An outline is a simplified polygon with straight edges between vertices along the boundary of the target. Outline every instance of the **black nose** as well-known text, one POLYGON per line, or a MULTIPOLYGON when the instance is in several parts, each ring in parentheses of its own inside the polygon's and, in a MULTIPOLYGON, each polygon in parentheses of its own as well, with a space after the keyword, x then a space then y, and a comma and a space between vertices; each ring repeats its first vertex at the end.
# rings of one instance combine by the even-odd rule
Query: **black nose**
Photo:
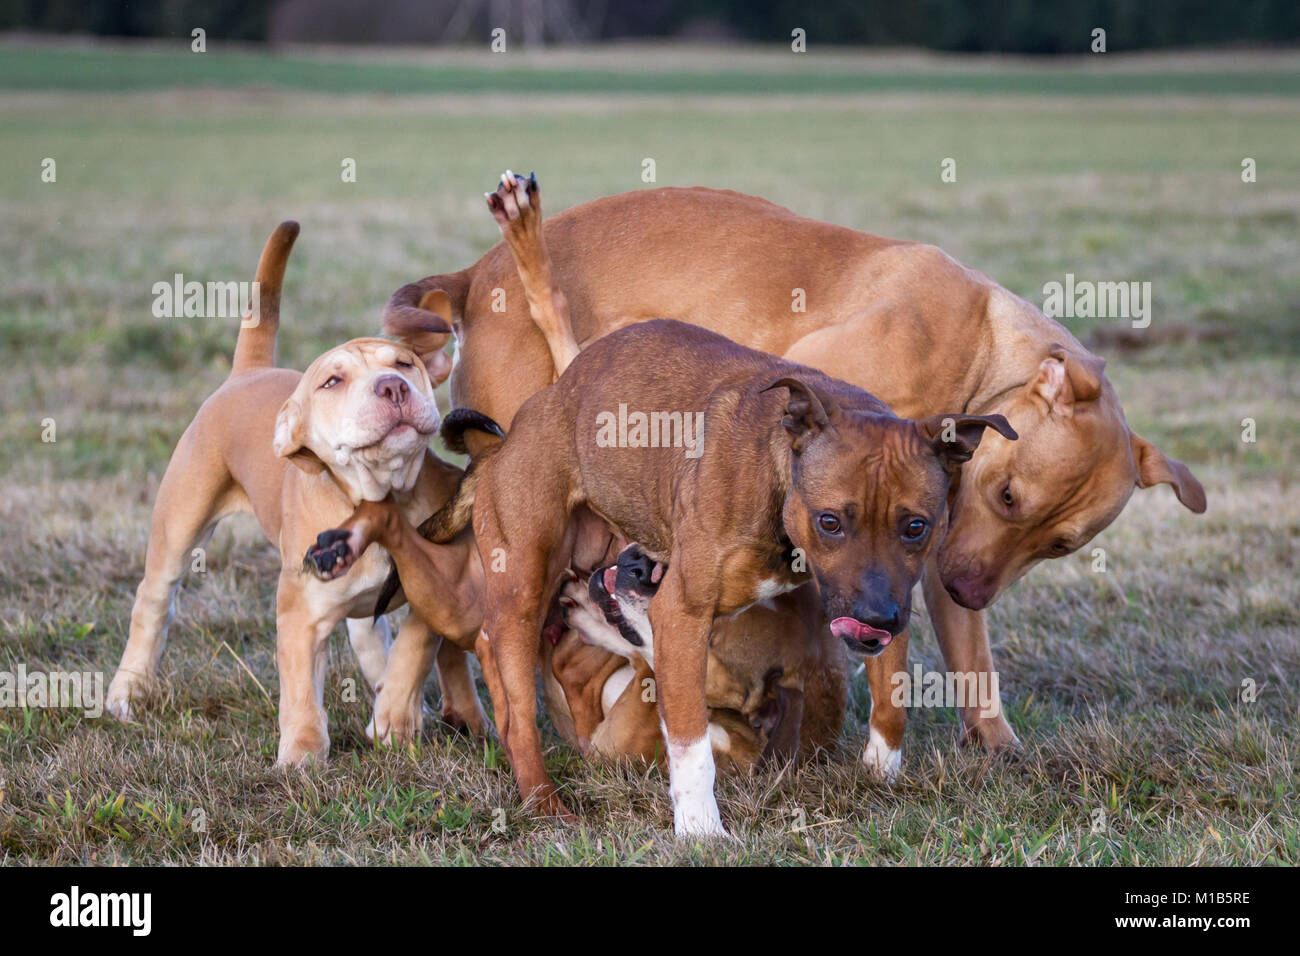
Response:
POLYGON ((875 628, 895 634, 899 631, 901 620, 901 610, 896 602, 888 601, 873 604, 869 607, 860 605, 854 608, 854 617, 861 622, 875 628))
POLYGON ((394 375, 381 376, 374 384, 373 390, 376 395, 396 405, 402 404, 406 399, 409 393, 408 385, 401 377, 394 375))
POLYGON ((617 584, 620 588, 637 589, 644 593, 657 590, 657 585, 653 581, 653 572, 656 562, 637 547, 631 547, 624 550, 617 559, 618 575, 617 584))

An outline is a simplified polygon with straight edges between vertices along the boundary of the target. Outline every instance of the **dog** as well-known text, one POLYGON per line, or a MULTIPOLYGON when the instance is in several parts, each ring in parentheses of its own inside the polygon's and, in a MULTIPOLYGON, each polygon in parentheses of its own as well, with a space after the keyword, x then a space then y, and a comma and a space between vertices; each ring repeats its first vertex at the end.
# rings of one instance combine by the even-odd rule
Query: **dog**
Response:
POLYGON ((523 795, 545 813, 569 817, 543 764, 537 722, 535 687, 539 637, 563 571, 570 565, 585 515, 596 515, 667 568, 648 610, 658 698, 667 746, 675 832, 682 836, 724 835, 713 791, 714 759, 707 731, 706 650, 714 620, 813 581, 834 635, 864 655, 878 655, 907 626, 913 590, 930 551, 943 536, 950 480, 990 426, 1010 440, 1017 435, 1002 416, 945 415, 921 421, 898 419, 878 398, 812 369, 737 345, 696 325, 653 319, 609 334, 581 351, 557 382, 525 402, 506 439, 474 462, 454 497, 424 526, 434 542, 453 539, 472 522, 480 553, 503 555, 508 571, 486 575, 486 611, 478 655, 493 698, 495 723, 523 795), (659 441, 614 439, 610 409, 680 409, 697 418, 695 445, 665 426, 659 441))
MULTIPOLYGON (((843 643, 832 634, 813 587, 805 585, 792 591, 789 602, 761 601, 741 613, 715 620, 709 641, 705 696, 709 706, 708 732, 718 770, 746 774, 761 763, 809 758, 819 750, 832 750, 842 726, 848 691, 848 657, 843 643)), ((595 571, 585 587, 575 579, 560 591, 567 631, 549 634, 542 648, 547 710, 558 732, 571 744, 594 756, 614 758, 633 756, 652 762, 665 752, 653 690, 653 641, 649 634, 648 608, 666 569, 634 544, 622 550, 615 565, 595 571), (569 700, 575 689, 589 698, 582 713, 597 716, 585 724, 572 716, 569 700), (601 647, 629 662, 610 669, 601 647)))
POLYGON ((436 458, 427 447, 440 422, 433 389, 450 371, 443 348, 451 329, 431 322, 414 346, 375 338, 358 338, 326 351, 302 373, 273 366, 282 279, 299 226, 285 221, 268 238, 257 269, 260 308, 242 322, 228 379, 207 399, 179 441, 161 481, 154 506, 144 574, 134 601, 127 644, 107 697, 107 710, 120 720, 131 720, 133 705, 152 689, 172 616, 179 578, 222 517, 251 511, 283 559, 277 587, 277 659, 280 681, 278 764, 325 760, 330 742, 322 700, 329 632, 343 619, 363 674, 377 695, 368 734, 379 742, 407 742, 420 733, 423 683, 436 654, 444 694, 443 719, 481 734, 486 726, 464 653, 450 645, 442 646, 417 614, 407 617, 396 644, 415 659, 397 657, 394 680, 386 681, 390 640, 387 623, 370 615, 389 563, 378 551, 365 558, 345 582, 323 582, 300 571, 301 556, 323 522, 341 521, 363 500, 386 497, 411 518, 424 517, 444 502, 459 484, 461 470, 436 458))
MULTIPOLYGON (((764 200, 725 190, 661 188, 616 195, 575 207, 543 223, 534 191, 506 188, 492 201, 505 239, 466 270, 427 277, 396 290, 384 314, 384 331, 401 340, 439 322, 455 327, 458 357, 450 379, 453 405, 477 409, 507 427, 527 398, 552 382, 574 354, 615 329, 656 316, 669 316, 710 329, 746 346, 806 364, 872 392, 903 417, 920 418, 950 408, 1005 415, 1022 438, 1013 443, 996 436, 983 443, 954 490, 947 536, 935 550, 921 584, 948 670, 996 677, 982 610, 1038 562, 1076 552, 1117 517, 1135 489, 1169 484, 1182 504, 1199 515, 1206 509, 1205 491, 1189 470, 1131 431, 1102 361, 1041 310, 930 245, 892 240, 805 218, 764 200)), ((888 779, 899 771, 906 710, 891 701, 891 676, 906 671, 907 639, 905 632, 865 668, 873 699, 864 764, 888 779)), ((1019 743, 999 705, 961 707, 962 740, 998 751, 1019 743)), ((492 440, 470 436, 469 453, 474 457, 492 440)))

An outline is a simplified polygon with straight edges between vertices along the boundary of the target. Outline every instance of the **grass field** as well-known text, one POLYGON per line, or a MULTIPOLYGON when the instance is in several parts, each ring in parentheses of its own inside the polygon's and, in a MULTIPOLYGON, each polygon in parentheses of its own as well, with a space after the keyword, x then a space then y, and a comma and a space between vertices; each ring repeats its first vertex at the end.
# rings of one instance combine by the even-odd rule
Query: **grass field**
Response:
MULTIPOLYGON (((159 280, 249 278, 267 232, 285 217, 303 223, 286 285, 280 361, 299 368, 330 344, 375 330, 385 298, 406 280, 471 264, 498 237, 481 199, 503 167, 538 171, 550 213, 599 195, 641 188, 642 159, 655 159, 658 185, 715 185, 760 194, 798 212, 883 234, 931 241, 1033 301, 1063 275, 1152 282, 1155 327, 1219 327, 1228 337, 1112 355, 1109 368, 1133 428, 1191 466, 1209 492, 1209 513, 1195 518, 1164 488, 1140 493, 1096 543, 1108 552, 1108 573, 1092 574, 1088 550, 1034 570, 989 614, 1008 718, 1027 746, 1017 761, 957 748, 955 715, 925 708, 910 714, 903 781, 891 788, 871 782, 858 763, 869 699, 860 675, 838 752, 813 764, 720 783, 721 810, 738 840, 721 846, 675 844, 665 775, 639 768, 592 768, 550 735, 550 765, 584 815, 575 829, 523 816, 499 749, 433 729, 418 749, 372 752, 363 736, 370 702, 344 700, 344 679, 362 680, 341 631, 331 642, 331 764, 309 773, 273 770, 276 742, 273 589, 277 560, 250 518, 222 526, 208 551, 208 570, 185 580, 164 668, 165 692, 133 727, 64 710, 0 709, 0 862, 21 863, 1154 863, 1300 863, 1300 631, 1295 470, 1300 439, 1300 58, 1290 54, 1168 57, 1049 67, 1020 62, 640 49, 497 61, 482 56, 205 53, 0 44, 0 356, 0 482, 0 670, 114 670, 143 561, 152 496, 177 436, 227 371, 238 323, 151 317, 151 286, 159 280), (940 183, 942 158, 957 159, 957 183, 940 183), (1241 182, 1243 157, 1257 161, 1258 182, 1241 182), (357 182, 340 181, 343 158, 357 160, 357 182), (57 182, 41 182, 43 158, 57 160, 57 182), (1258 442, 1242 442, 1242 419, 1256 420, 1258 442), (56 420, 57 442, 41 442, 44 419, 56 420)), ((913 658, 941 670, 932 631, 919 611, 913 658)))

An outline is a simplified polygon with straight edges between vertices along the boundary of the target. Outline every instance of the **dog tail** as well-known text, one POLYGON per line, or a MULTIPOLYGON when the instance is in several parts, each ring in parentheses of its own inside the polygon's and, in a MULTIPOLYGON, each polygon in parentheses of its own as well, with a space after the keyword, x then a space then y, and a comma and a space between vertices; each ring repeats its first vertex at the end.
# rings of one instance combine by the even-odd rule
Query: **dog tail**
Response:
MULTIPOLYGON (((498 442, 483 449, 463 474, 456 490, 440 509, 420 524, 417 530, 422 537, 434 543, 447 543, 463 531, 472 521, 475 490, 481 474, 481 466, 501 447, 498 442)), ((505 433, 493 419, 476 411, 468 409, 455 409, 444 419, 440 433, 446 446, 453 451, 464 454, 464 433, 470 429, 481 431, 500 439, 505 439, 505 433)), ((400 585, 400 579, 395 564, 390 570, 377 599, 374 611, 376 620, 386 612, 400 585)))
POLYGON ((409 346, 418 354, 422 355, 442 348, 455 323, 462 319, 470 287, 470 279, 465 271, 428 277, 400 287, 390 298, 384 309, 382 320, 382 332, 409 346))
POLYGON ((501 439, 505 439, 505 433, 497 422, 485 415, 472 409, 459 408, 451 411, 442 422, 440 429, 440 435, 447 449, 457 454, 468 454, 465 439, 465 433, 470 430, 476 430, 501 439))
POLYGON ((274 367, 282 282, 290 253, 300 229, 298 222, 286 221, 277 226, 265 244, 256 272, 253 298, 241 324, 233 359, 231 373, 232 377, 257 369, 274 367))
MULTIPOLYGON (((482 450, 467 468, 455 492, 439 509, 418 527, 419 534, 433 543, 447 543, 470 524, 475 496, 475 490, 484 464, 501 446, 499 441, 482 450)), ((505 439, 505 433, 494 420, 478 412, 467 409, 455 409, 444 420, 441 431, 445 444, 454 451, 464 451, 464 433, 471 429, 482 431, 501 439, 505 439)))

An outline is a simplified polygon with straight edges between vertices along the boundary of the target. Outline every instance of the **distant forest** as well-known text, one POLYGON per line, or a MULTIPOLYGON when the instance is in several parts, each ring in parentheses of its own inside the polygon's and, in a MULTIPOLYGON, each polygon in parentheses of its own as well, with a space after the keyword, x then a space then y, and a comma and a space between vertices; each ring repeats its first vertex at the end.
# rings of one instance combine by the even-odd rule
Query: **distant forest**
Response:
POLYGON ((1290 44, 1300 39, 1300 2, 1293 0, 1084 0, 1064 3, 1049 0, 719 0, 361 0, 0 0, 0 29, 129 37, 187 37, 194 27, 204 27, 209 38, 246 41, 406 44, 472 44, 486 41, 492 29, 500 27, 525 46, 638 38, 678 38, 788 43, 795 27, 806 31, 807 45, 875 45, 924 47, 941 50, 1047 54, 1088 52, 1093 28, 1106 29, 1108 50, 1290 44))

